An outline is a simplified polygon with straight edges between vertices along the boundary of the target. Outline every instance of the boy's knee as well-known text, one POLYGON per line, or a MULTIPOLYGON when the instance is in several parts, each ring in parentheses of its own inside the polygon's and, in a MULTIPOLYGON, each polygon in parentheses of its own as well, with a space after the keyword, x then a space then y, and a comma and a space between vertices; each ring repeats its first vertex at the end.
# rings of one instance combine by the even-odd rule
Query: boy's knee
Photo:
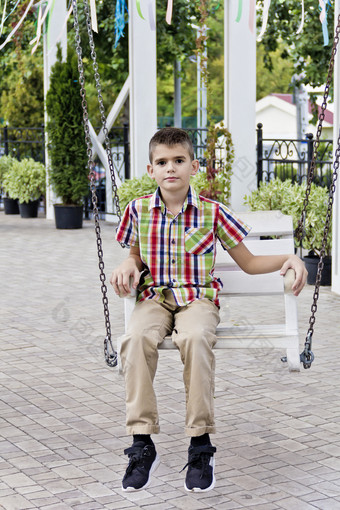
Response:
POLYGON ((199 350, 208 351, 212 349, 216 342, 216 335, 209 331, 201 328, 195 328, 194 326, 187 331, 182 331, 173 335, 173 340, 175 345, 181 350, 185 349, 186 351, 190 350, 192 352, 199 350))

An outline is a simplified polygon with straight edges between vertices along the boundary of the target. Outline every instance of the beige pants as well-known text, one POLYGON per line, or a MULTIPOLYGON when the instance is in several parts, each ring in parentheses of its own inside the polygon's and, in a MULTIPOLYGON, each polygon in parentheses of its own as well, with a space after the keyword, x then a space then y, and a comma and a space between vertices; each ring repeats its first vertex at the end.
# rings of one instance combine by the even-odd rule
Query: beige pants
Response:
POLYGON ((216 328, 219 322, 219 312, 215 304, 207 299, 201 299, 181 307, 176 304, 172 293, 169 289, 165 294, 165 303, 160 303, 153 300, 147 300, 136 304, 127 331, 122 340, 121 349, 121 360, 125 379, 126 397, 126 425, 128 434, 151 434, 160 432, 156 398, 153 386, 153 382, 156 371, 158 358, 158 347, 167 335, 172 334, 172 340, 179 350, 184 367, 183 376, 186 395, 186 420, 185 432, 189 437, 215 432, 213 399, 214 393, 215 357, 212 348, 216 342, 216 328))

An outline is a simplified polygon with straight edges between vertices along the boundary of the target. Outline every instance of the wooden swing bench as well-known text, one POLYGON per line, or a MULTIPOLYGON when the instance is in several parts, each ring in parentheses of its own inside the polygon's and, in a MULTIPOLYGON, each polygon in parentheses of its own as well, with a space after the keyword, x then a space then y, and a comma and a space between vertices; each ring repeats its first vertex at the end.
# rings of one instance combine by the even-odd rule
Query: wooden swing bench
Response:
MULTIPOLYGON (((238 325, 220 324, 217 329, 218 340, 214 348, 219 349, 223 348, 272 349, 286 349, 286 354, 288 365, 290 371, 300 371, 300 363, 297 308, 296 298, 291 292, 291 286, 294 280, 294 272, 291 268, 283 278, 278 272, 258 275, 248 275, 241 270, 224 249, 218 244, 216 260, 215 275, 223 281, 223 289, 219 294, 220 298, 238 296, 260 296, 281 295, 285 312, 285 322, 281 324, 251 324, 247 318, 246 324, 238 325)), ((283 215, 280 211, 237 212, 238 217, 253 228, 244 241, 249 250, 256 255, 266 255, 294 253, 294 243, 292 217, 283 215)), ((124 299, 125 309, 125 329, 135 304, 135 297, 128 297, 124 299)), ((161 349, 175 349, 170 337, 166 337, 159 347, 161 349)), ((118 354, 120 349, 120 338, 117 342, 118 354)), ((268 308, 268 319, 272 314, 268 308)))

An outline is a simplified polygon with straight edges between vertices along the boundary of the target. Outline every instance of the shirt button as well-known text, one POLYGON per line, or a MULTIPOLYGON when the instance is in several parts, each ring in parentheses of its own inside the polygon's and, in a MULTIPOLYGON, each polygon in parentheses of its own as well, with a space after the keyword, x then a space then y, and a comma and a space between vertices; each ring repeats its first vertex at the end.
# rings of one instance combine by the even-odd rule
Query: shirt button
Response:
POLYGON ((172 244, 175 244, 175 239, 172 239, 171 243, 172 241, 172 244))
POLYGON ((171 263, 172 261, 173 265, 175 263, 175 259, 172 259, 171 263))

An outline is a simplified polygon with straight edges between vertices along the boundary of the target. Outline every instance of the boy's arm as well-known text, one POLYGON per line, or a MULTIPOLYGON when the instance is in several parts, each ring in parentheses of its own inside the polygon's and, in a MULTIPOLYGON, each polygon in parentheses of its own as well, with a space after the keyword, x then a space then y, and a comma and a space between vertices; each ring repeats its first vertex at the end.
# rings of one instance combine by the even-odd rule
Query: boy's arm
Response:
POLYGON ((242 242, 240 243, 228 251, 229 255, 232 257, 242 270, 249 274, 259 274, 268 273, 280 270, 281 275, 284 275, 290 267, 295 270, 295 280, 292 287, 292 291, 296 296, 300 293, 306 282, 307 276, 307 271, 304 264, 300 258, 295 255, 260 255, 256 256, 252 254, 242 242))
POLYGON ((134 278, 133 279, 132 287, 135 289, 139 282, 140 277, 140 273, 143 267, 143 263, 140 257, 139 247, 133 246, 130 249, 129 255, 112 273, 110 280, 116 294, 120 296, 125 296, 129 294, 131 290, 130 287, 130 277, 134 278))

